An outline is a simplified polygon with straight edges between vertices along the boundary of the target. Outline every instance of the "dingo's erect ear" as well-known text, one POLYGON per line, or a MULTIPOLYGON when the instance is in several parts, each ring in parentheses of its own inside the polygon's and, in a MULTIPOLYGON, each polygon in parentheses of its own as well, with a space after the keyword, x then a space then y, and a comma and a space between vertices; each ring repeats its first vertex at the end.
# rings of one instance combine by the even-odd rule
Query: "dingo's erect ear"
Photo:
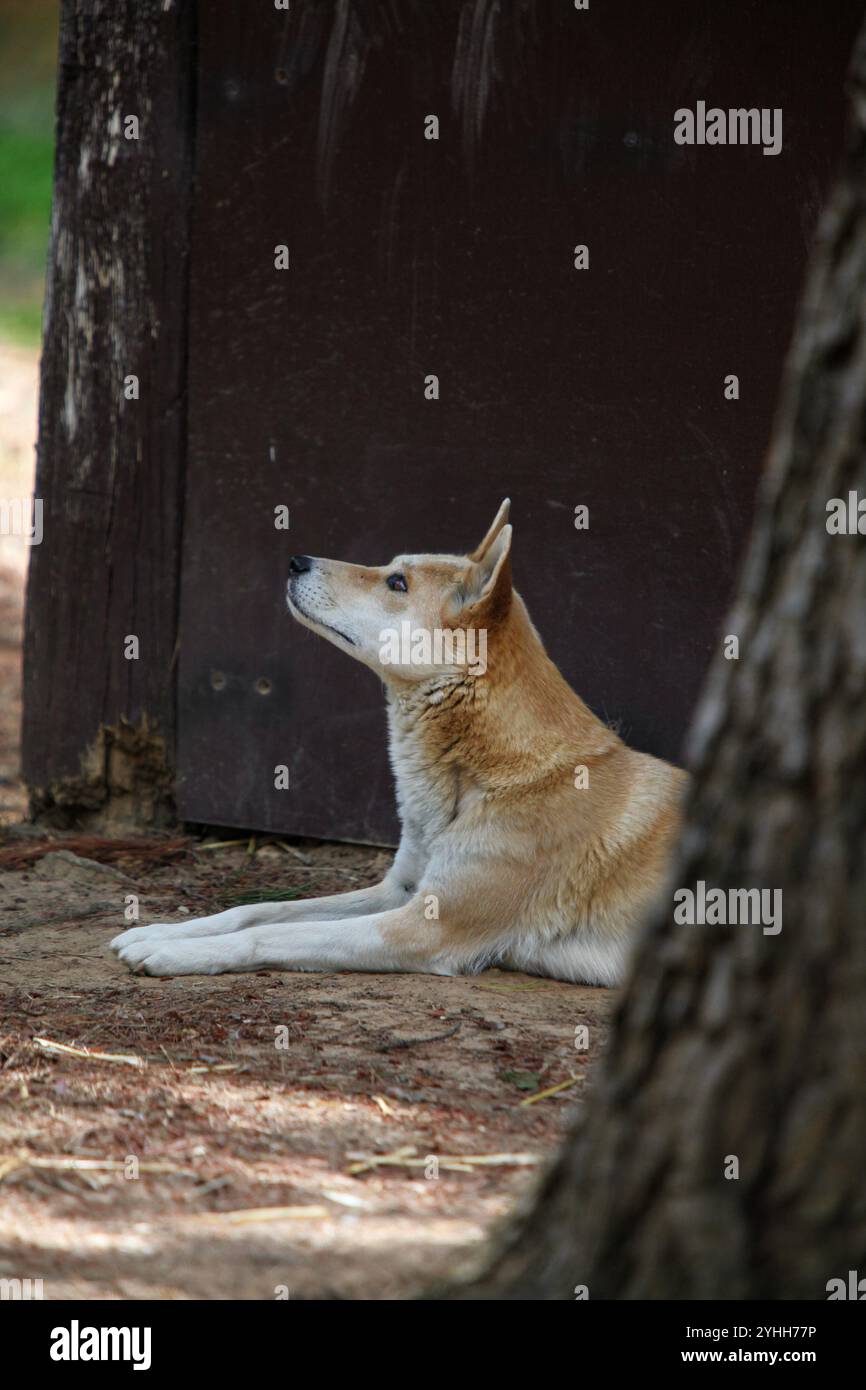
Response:
POLYGON ((464 612, 475 626, 492 625, 506 617, 510 606, 512 594, 511 544, 513 527, 509 524, 504 524, 498 534, 491 543, 479 564, 482 572, 482 586, 477 597, 470 601, 464 612))
POLYGON ((510 499, 506 498, 502 503, 491 526, 479 546, 467 557, 477 563, 483 559, 492 544, 500 533, 508 518, 510 506, 510 499))

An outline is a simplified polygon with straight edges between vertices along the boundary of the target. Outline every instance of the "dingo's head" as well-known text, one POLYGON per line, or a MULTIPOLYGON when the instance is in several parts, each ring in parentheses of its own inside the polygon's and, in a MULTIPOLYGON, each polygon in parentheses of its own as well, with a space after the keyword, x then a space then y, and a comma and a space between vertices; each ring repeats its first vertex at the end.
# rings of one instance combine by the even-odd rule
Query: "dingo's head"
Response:
POLYGON ((301 555, 292 557, 287 592, 288 609, 300 622, 386 677, 420 680, 439 673, 484 674, 487 658, 487 634, 506 619, 512 600, 510 553, 512 529, 507 520, 510 502, 506 498, 481 544, 469 555, 401 555, 385 566, 369 567, 301 555))

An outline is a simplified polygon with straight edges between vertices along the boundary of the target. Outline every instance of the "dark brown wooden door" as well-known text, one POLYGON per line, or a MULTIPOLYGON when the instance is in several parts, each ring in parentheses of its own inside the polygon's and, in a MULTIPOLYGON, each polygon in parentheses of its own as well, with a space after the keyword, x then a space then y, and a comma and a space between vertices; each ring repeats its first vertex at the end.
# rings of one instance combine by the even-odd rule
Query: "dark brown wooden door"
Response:
POLYGON ((671 1, 611 0, 579 12, 566 0, 293 3, 289 12, 212 0, 200 8, 196 182, 191 279, 190 428, 179 652, 179 807, 188 819, 387 844, 396 833, 377 679, 289 620, 283 598, 292 551, 380 564, 399 551, 471 548, 507 493, 513 498, 515 579, 552 654, 580 694, 636 746, 676 759, 728 601, 750 513, 808 247, 841 134, 843 75, 862 6, 792 6, 788 0, 671 1), (702 100, 720 107, 783 108, 783 150, 676 145, 673 112, 702 100), (289 766, 291 789, 275 790, 274 767, 289 766), (590 530, 574 530, 574 508, 589 506, 590 530), (290 508, 290 531, 274 528, 274 508, 290 508), (738 375, 740 400, 724 399, 726 375, 738 375), (275 270, 274 247, 288 246, 289 270, 275 270), (440 399, 424 399, 427 375, 439 376, 440 399), (589 247, 589 269, 574 269, 576 245, 589 247), (439 117, 439 140, 425 139, 426 116, 439 117))

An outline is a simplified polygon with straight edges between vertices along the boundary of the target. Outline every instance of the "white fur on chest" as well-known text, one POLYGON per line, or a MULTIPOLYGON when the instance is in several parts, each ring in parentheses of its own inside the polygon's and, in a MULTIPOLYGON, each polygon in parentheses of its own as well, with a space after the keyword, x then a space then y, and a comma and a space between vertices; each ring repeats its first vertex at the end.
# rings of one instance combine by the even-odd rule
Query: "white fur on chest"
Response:
POLYGON ((402 711, 395 700, 389 706, 389 752, 396 785, 397 802, 403 831, 421 860, 428 858, 437 837, 452 823, 459 811, 461 800, 461 780, 459 768, 447 762, 431 760, 418 731, 414 711, 402 711))

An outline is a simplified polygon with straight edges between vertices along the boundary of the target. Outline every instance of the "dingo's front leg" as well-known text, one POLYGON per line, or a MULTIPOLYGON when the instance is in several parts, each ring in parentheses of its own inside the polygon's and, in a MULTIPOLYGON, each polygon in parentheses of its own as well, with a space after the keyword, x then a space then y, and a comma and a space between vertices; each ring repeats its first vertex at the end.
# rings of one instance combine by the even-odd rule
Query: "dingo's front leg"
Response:
POLYGON ((423 858, 409 836, 404 838, 389 871, 381 882, 359 890, 313 898, 239 906, 207 917, 172 923, 153 923, 131 928, 117 935, 109 944, 119 955, 123 947, 145 939, 162 941, 221 936, 271 924, 289 924, 310 921, 336 921, 384 912, 406 904, 414 893, 423 858))
POLYGON ((111 941, 111 949, 119 954, 124 946, 143 939, 164 941, 206 937, 216 937, 270 924, 288 924, 306 921, 347 919, 386 910, 406 901, 406 892, 387 878, 382 883, 348 893, 276 903, 272 902, 240 906, 206 917, 172 923, 143 925, 126 930, 111 941))
POLYGON ((307 971, 387 971, 453 974, 472 969, 473 960, 455 945, 453 936, 445 933, 439 923, 425 920, 423 898, 419 895, 400 908, 347 920, 274 924, 216 936, 196 936, 190 939, 140 938, 118 945, 118 955, 131 970, 153 975, 207 974, 272 969, 307 971))

